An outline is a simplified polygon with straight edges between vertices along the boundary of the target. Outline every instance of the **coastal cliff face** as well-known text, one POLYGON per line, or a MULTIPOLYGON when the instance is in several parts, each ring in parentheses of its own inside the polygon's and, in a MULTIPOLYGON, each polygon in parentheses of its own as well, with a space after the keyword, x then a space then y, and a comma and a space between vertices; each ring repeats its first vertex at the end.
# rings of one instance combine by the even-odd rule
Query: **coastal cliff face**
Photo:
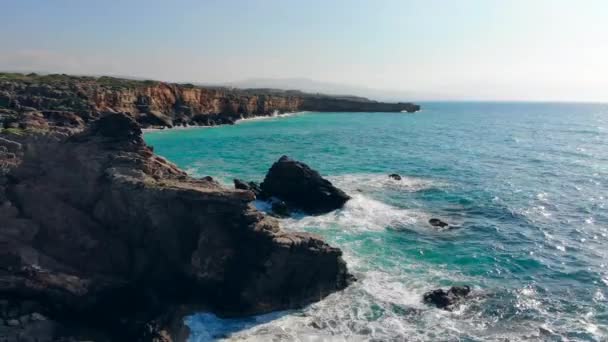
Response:
POLYGON ((383 103, 356 97, 344 97, 309 94, 296 91, 282 91, 267 89, 254 89, 244 90, 215 87, 202 87, 186 84, 174 84, 152 81, 139 81, 106 77, 80 77, 64 75, 44 75, 0 74, 0 121, 4 122, 4 127, 16 127, 36 123, 30 117, 35 115, 59 122, 67 121, 66 125, 78 125, 94 119, 107 112, 124 112, 131 116, 143 127, 170 127, 178 125, 203 125, 230 124, 241 118, 270 115, 277 113, 304 111, 394 112, 406 111, 411 112, 419 110, 419 106, 409 103, 383 103))
POLYGON ((158 83, 149 86, 119 89, 103 89, 94 84, 88 84, 85 93, 94 111, 101 112, 110 111, 131 113, 137 121, 146 125, 156 125, 167 126, 189 124, 208 125, 232 123, 239 118, 243 118, 260 115, 269 115, 276 111, 281 113, 297 111, 303 102, 301 98, 290 96, 280 96, 249 94, 239 94, 238 92, 225 89, 212 89, 180 86, 175 84, 158 83))
MULTIPOLYGON (((27 336, 34 338, 87 337, 87 329, 104 332, 110 340, 178 340, 184 337, 169 328, 186 313, 204 309, 227 315, 243 315, 298 307, 317 300, 347 286, 351 279, 339 251, 313 235, 283 232, 274 219, 265 216, 252 206, 253 192, 224 188, 210 178, 194 179, 166 160, 158 156, 144 143, 139 125, 127 114, 108 114, 82 130, 47 121, 49 132, 5 130, 0 136, 0 313, 7 326, 0 325, 0 337, 27 336)), ((109 107, 131 102, 106 96, 99 103, 109 107)), ((172 96, 171 88, 153 88, 167 97, 172 96)))

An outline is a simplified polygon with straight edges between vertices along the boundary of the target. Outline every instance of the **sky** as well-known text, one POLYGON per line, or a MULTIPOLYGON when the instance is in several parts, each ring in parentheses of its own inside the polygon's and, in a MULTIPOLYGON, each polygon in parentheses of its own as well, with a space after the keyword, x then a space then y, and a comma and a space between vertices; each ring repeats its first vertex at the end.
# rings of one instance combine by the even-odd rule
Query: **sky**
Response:
POLYGON ((306 0, 114 0, 94 1, 72 0, 0 0, 0 71, 12 71, 127 76, 168 81, 213 84, 233 83, 251 79, 305 79, 352 87, 385 91, 393 96, 424 100, 490 100, 587 101, 608 102, 608 0, 598 0, 306 0))

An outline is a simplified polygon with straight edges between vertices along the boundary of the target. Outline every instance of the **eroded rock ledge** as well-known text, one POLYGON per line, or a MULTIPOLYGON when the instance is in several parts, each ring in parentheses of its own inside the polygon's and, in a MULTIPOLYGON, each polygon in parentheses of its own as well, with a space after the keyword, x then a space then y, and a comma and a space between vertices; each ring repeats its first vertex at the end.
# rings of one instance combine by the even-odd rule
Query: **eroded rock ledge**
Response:
POLYGON ((0 334, 28 334, 27 323, 17 326, 7 325, 12 316, 31 318, 38 314, 48 319, 44 333, 53 337, 74 336, 91 339, 92 331, 107 335, 109 340, 169 340, 178 334, 169 327, 175 326, 176 317, 195 310, 208 309, 223 315, 243 315, 298 307, 318 300, 347 286, 352 279, 338 249, 309 234, 283 232, 274 219, 266 217, 252 207, 253 194, 249 191, 226 189, 210 179, 193 179, 145 145, 139 126, 130 116, 110 113, 80 132, 63 132, 55 127, 45 134, 4 134, 0 141, 0 313, 6 325, 0 324, 0 334))

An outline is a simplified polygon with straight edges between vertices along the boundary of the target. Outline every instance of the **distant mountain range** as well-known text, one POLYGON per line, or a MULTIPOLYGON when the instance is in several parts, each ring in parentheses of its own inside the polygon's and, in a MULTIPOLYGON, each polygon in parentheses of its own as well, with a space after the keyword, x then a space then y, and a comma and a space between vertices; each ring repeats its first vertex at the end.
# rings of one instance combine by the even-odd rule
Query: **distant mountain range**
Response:
POLYGON ((354 86, 337 83, 317 81, 305 78, 281 78, 277 79, 269 78, 251 78, 243 81, 224 83, 224 86, 239 88, 265 88, 289 90, 298 90, 309 93, 319 93, 331 95, 348 95, 365 97, 373 100, 397 102, 402 101, 407 101, 428 100, 442 98, 438 95, 428 94, 423 94, 412 92, 387 90, 371 88, 354 86))

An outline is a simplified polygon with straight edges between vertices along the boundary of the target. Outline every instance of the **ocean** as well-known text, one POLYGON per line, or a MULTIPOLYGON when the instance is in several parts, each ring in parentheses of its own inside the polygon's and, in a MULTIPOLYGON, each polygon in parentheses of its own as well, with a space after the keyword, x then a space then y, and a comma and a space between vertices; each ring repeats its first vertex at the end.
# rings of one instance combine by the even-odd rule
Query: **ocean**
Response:
POLYGON ((199 313, 185 319, 192 331, 191 341, 233 340, 264 341, 607 341, 608 333, 608 105, 563 103, 422 103, 421 113, 300 113, 290 116, 242 121, 233 126, 167 130, 146 132, 145 139, 156 151, 196 177, 209 175, 231 187, 233 178, 261 181, 271 164, 284 154, 308 164, 353 197, 343 209, 322 216, 298 216, 279 220, 285 230, 314 232, 342 250, 350 270, 359 279, 352 286, 304 309, 238 319, 221 319, 210 313, 199 313), (474 295, 451 311, 439 310, 421 302, 424 292, 454 285, 471 285, 474 295), (429 218, 439 218, 456 227, 447 231, 429 226, 429 218), (402 181, 389 179, 391 172, 402 175, 402 181))

